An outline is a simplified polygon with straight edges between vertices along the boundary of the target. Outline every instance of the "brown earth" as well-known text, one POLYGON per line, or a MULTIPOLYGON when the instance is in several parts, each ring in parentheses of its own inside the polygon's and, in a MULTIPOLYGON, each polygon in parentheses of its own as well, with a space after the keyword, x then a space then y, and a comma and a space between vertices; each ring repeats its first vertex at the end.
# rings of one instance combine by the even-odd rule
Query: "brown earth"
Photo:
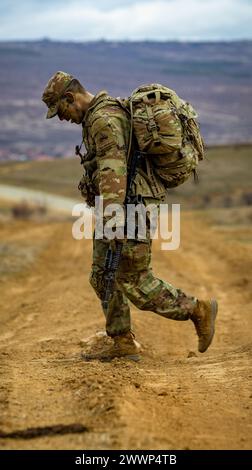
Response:
POLYGON ((137 363, 117 358, 110 363, 84 362, 80 356, 84 339, 105 327, 100 305, 88 282, 91 259, 91 241, 73 241, 70 222, 11 221, 8 225, 2 222, 0 236, 1 288, 0 305, 1 311, 0 354, 0 449, 250 449, 252 441, 251 401, 252 397, 251 380, 251 311, 252 299, 249 272, 251 268, 251 229, 248 225, 222 224, 208 213, 186 212, 182 218, 182 240, 180 249, 174 252, 160 251, 159 241, 154 242, 154 269, 157 275, 201 298, 216 296, 219 301, 216 336, 208 352, 202 355, 197 352, 197 340, 192 323, 170 321, 149 312, 139 311, 132 306, 133 327, 144 348, 141 361, 137 363))

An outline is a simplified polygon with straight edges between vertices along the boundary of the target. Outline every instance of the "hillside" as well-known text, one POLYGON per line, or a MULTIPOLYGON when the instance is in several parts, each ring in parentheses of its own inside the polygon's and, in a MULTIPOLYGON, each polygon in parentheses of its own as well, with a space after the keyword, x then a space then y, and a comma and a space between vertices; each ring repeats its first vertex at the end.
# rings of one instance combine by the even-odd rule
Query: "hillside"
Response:
MULTIPOLYGON (((251 181, 251 171, 252 145, 236 146, 222 146, 209 148, 206 153, 206 160, 198 165, 199 182, 196 186, 192 178, 183 185, 169 192, 167 202, 172 203, 181 203, 183 209, 199 209, 215 207, 231 207, 248 206, 252 204, 251 181)), ((49 193, 67 196, 82 201, 77 187, 83 171, 78 157, 68 159, 58 159, 50 161, 41 161, 1 163, 0 168, 0 184, 5 184, 44 191, 49 193)))
MULTIPOLYGON (((169 321, 150 312, 140 311, 131 305, 134 331, 144 350, 138 363, 116 358, 111 363, 85 362, 80 355, 92 342, 100 344, 104 340, 104 321, 100 303, 89 283, 92 252, 92 240, 73 240, 71 211, 61 214, 39 206, 30 198, 26 203, 31 212, 20 211, 20 205, 5 198, 0 203, 0 449, 248 449, 252 447, 251 419, 251 353, 252 301, 251 277, 252 251, 251 146, 236 146, 209 148, 207 161, 201 166, 199 186, 189 182, 168 195, 168 202, 181 202, 181 243, 177 251, 161 251, 159 240, 153 240, 153 270, 157 276, 200 298, 216 297, 220 303, 213 344, 205 354, 198 353, 196 335, 192 323, 169 321)), ((0 186, 38 189, 50 194, 69 197, 80 200, 76 186, 81 174, 78 158, 38 162, 8 162, 0 165, 0 186)))
POLYGON ((171 42, 112 42, 102 41, 87 43, 69 43, 44 41, 0 42, 0 160, 13 159, 39 158, 46 155, 59 156, 71 156, 74 147, 80 140, 80 131, 77 126, 64 123, 59 123, 57 119, 50 122, 45 120, 45 106, 41 102, 42 92, 50 76, 58 70, 68 71, 76 76, 93 93, 103 89, 116 96, 128 96, 132 90, 141 84, 155 82, 164 84, 176 90, 181 97, 192 102, 199 114, 203 134, 208 144, 222 144, 251 142, 252 70, 252 41, 201 43, 171 42))
POLYGON ((220 226, 207 214, 186 213, 182 220, 182 243, 180 249, 174 252, 160 251, 159 242, 154 242, 153 262, 156 275, 202 298, 213 296, 220 302, 215 339, 209 351, 203 355, 197 352, 197 339, 191 322, 172 322, 149 312, 142 312, 133 307, 133 328, 144 348, 141 361, 137 363, 117 358, 110 363, 84 362, 81 358, 81 352, 87 345, 88 338, 105 327, 99 302, 88 282, 91 260, 91 241, 73 241, 70 222, 14 222, 1 224, 0 243, 2 263, 0 305, 1 311, 0 328, 0 449, 250 449, 252 441, 251 426, 251 315, 252 303, 249 273, 251 266, 251 226, 238 224, 220 226))

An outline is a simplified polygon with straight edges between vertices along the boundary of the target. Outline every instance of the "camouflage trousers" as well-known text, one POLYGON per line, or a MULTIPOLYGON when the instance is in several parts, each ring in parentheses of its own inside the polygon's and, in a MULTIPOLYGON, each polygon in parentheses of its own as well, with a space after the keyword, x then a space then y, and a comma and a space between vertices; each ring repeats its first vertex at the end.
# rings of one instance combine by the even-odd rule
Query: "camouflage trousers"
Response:
MULTIPOLYGON (((145 310, 154 312, 166 318, 177 320, 188 320, 195 307, 197 299, 187 295, 167 282, 155 277, 152 271, 151 264, 151 240, 142 241, 128 240, 123 246, 120 268, 117 273, 114 292, 109 304, 108 312, 104 312, 106 320, 106 330, 108 335, 112 337, 129 331, 131 327, 130 309, 128 299, 141 310, 145 310)), ((94 240, 92 272, 91 270, 90 282, 100 300, 104 291, 104 266, 106 254, 109 245, 106 240, 94 240)))

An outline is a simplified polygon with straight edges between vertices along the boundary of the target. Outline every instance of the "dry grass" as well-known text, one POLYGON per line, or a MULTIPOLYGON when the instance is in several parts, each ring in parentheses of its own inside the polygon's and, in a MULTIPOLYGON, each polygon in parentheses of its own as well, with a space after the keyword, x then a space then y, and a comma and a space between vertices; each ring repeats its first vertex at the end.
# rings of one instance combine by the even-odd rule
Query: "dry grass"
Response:
MULTIPOLYGON (((182 186, 169 192, 168 199, 170 203, 182 203, 184 208, 230 207, 242 205, 251 200, 251 169, 252 145, 237 145, 235 146, 227 146, 213 147, 207 150, 207 159, 199 165, 199 184, 195 185, 193 181, 189 181, 182 186)), ((80 197, 77 187, 82 174, 82 168, 77 157, 72 159, 57 159, 50 161, 36 161, 19 163, 4 163, 0 165, 0 184, 8 184, 41 190, 74 198, 80 197)))

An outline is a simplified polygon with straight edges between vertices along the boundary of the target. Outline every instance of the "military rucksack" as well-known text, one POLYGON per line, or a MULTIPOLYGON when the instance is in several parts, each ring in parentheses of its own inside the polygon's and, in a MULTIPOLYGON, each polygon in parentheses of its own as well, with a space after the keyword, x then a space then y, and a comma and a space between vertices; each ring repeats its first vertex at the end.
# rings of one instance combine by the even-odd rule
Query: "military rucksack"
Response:
POLYGON ((199 129, 199 125, 196 119, 197 114, 191 105, 183 100, 171 89, 159 84, 153 84, 142 86, 133 91, 127 102, 131 116, 131 132, 130 145, 128 156, 129 158, 131 147, 131 143, 134 135, 140 151, 145 155, 156 174, 162 181, 166 188, 170 188, 178 186, 186 181, 192 173, 196 174, 195 171, 199 161, 204 158, 204 143, 199 129))

